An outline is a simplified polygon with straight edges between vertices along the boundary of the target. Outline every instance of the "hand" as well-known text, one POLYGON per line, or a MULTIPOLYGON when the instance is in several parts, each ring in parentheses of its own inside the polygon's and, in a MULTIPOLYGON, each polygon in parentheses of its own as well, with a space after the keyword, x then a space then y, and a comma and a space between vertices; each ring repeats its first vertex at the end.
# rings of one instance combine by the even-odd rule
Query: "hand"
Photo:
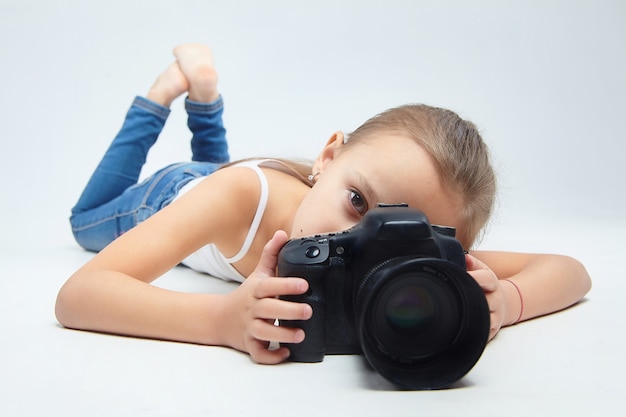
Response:
POLYGON ((478 259, 468 254, 466 257, 466 267, 468 272, 476 281, 485 293, 486 298, 489 306, 490 314, 490 323, 489 340, 493 339, 502 326, 504 322, 506 314, 506 306, 505 293, 498 278, 492 270, 478 259))
POLYGON ((285 346, 272 351, 268 349, 270 341, 286 343, 298 343, 303 341, 305 336, 304 331, 298 328, 274 326, 275 320, 308 320, 312 315, 312 309, 308 304, 291 302, 278 299, 280 295, 297 295, 305 293, 308 289, 308 282, 301 278, 289 278, 275 277, 275 273, 278 253, 288 239, 285 232, 279 230, 266 245, 255 271, 232 293, 228 295, 225 327, 227 344, 232 347, 249 353, 256 363, 273 364, 284 361, 289 355, 289 351, 285 346))

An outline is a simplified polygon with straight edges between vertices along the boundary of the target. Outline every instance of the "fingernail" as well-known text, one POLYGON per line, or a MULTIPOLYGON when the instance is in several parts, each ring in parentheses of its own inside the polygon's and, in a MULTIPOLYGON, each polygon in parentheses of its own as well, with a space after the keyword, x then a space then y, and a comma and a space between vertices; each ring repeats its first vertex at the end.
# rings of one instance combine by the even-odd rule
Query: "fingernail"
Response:
POLYGON ((303 341, 305 337, 305 335, 304 331, 300 329, 301 330, 296 331, 296 332, 294 335, 294 339, 295 343, 299 343, 303 341))
POLYGON ((313 311, 311 306, 307 304, 306 304, 303 309, 303 317, 304 319, 308 319, 312 317, 313 311))
POLYGON ((299 280, 297 284, 297 289, 302 293, 306 292, 308 288, 308 284, 307 281, 303 280, 299 280))

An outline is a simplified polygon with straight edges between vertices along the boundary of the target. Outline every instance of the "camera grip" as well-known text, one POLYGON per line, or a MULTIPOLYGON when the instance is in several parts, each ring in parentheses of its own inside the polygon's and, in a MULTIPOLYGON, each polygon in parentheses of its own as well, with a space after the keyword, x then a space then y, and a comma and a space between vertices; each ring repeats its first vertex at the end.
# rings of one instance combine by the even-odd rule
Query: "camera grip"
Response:
POLYGON ((300 297, 281 297, 282 299, 297 302, 307 302, 311 307, 314 315, 308 320, 288 320, 280 321, 280 326, 293 327, 297 327, 303 329, 305 333, 305 338, 301 343, 293 344, 283 344, 290 349, 290 360, 297 362, 319 362, 323 361, 326 349, 325 320, 324 304, 318 299, 316 300, 308 297, 304 300, 301 295, 300 297))

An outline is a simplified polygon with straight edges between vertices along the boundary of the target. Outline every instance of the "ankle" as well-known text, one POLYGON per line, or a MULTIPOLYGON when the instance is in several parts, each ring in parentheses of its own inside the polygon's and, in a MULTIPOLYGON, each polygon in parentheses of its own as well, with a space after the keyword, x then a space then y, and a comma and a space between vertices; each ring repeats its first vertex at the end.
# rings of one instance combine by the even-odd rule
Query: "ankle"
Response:
POLYGON ((176 97, 172 97, 172 95, 168 94, 164 91, 157 89, 151 88, 147 94, 146 93, 146 98, 156 103, 169 108, 171 104, 176 97))
POLYGON ((147 98, 157 103, 166 107, 169 107, 174 99, 175 99, 188 90, 188 82, 184 75, 180 70, 177 63, 175 62, 168 66, 164 72, 159 75, 151 87, 146 97, 147 98))
POLYGON ((217 89, 217 73, 213 67, 207 66, 202 66, 195 69, 194 74, 188 77, 189 83, 188 95, 190 100, 198 102, 204 102, 209 103, 219 99, 219 93, 217 89))

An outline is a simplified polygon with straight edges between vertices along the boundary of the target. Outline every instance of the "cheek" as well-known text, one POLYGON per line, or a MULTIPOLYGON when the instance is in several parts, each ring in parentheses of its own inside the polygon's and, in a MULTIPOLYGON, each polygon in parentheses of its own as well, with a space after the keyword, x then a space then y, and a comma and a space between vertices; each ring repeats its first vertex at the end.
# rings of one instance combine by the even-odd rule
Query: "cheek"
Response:
POLYGON ((298 230, 304 236, 342 232, 354 226, 357 223, 354 221, 336 217, 332 217, 317 216, 298 230))
POLYGON ((296 238, 303 237, 315 234, 319 227, 320 219, 324 212, 323 208, 317 208, 320 206, 314 202, 314 201, 309 194, 302 202, 295 214, 291 232, 291 238, 296 238))
POLYGON ((331 202, 327 201, 322 202, 309 200, 303 202, 295 216, 291 236, 293 238, 343 231, 355 225, 355 220, 347 218, 344 207, 342 207, 340 201, 331 202))
POLYGON ((327 233, 334 230, 329 229, 331 226, 331 221, 326 217, 328 213, 324 208, 315 209, 315 208, 308 207, 307 209, 303 209, 299 211, 294 221, 292 232, 292 237, 301 237, 327 233))

